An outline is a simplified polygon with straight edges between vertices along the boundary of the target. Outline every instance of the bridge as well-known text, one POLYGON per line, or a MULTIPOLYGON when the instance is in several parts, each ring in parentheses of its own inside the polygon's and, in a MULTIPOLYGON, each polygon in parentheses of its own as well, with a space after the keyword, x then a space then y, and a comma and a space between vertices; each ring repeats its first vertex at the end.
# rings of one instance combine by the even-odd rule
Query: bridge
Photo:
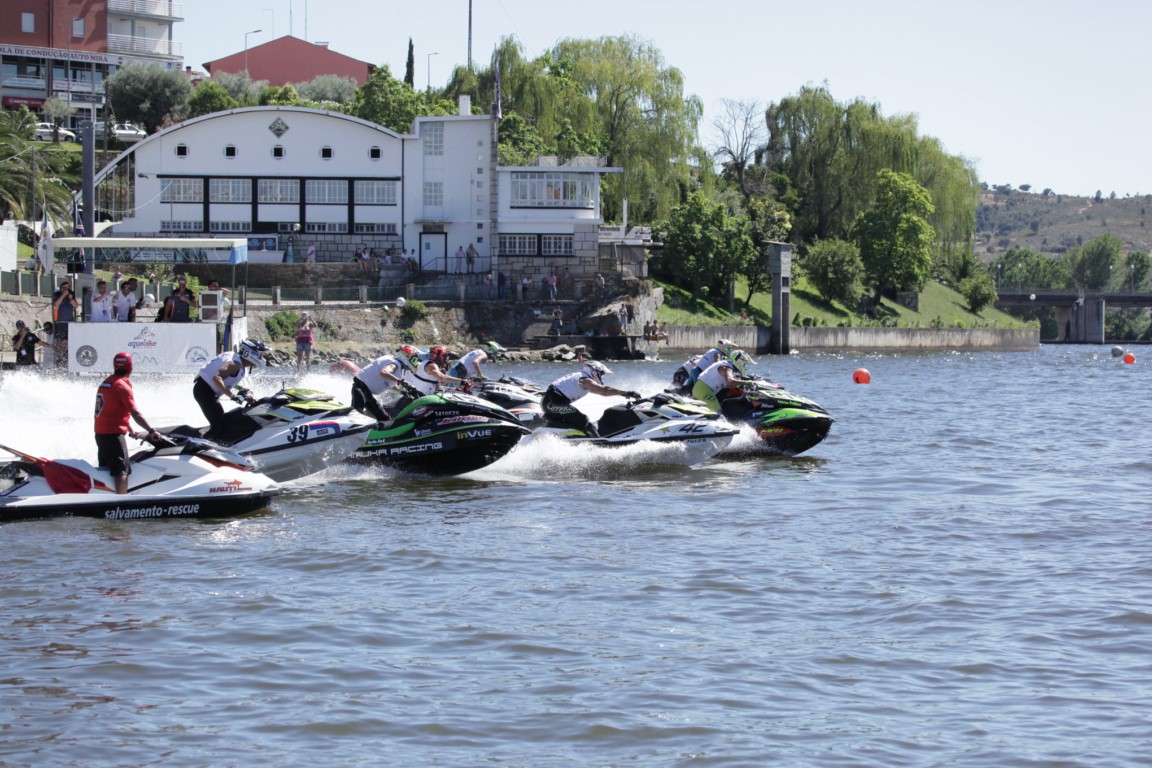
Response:
POLYGON ((1051 306, 1055 308, 1058 336, 1057 340, 1073 343, 1105 343, 1105 311, 1107 307, 1152 308, 1152 293, 1129 290, 1111 291, 1102 290, 1012 289, 1000 289, 994 306, 999 309, 1024 306, 1051 306))

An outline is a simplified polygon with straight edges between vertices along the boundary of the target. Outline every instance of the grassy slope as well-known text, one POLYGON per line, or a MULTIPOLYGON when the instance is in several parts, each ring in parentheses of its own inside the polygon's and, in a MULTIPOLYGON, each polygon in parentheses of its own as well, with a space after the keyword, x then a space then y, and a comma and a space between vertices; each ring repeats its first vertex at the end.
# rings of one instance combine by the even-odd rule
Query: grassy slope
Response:
MULTIPOLYGON (((883 302, 884 309, 879 319, 873 319, 822 299, 801 277, 794 281, 791 297, 792 322, 795 326, 797 314, 801 323, 819 326, 847 326, 860 327, 894 325, 901 327, 1004 328, 1021 328, 1029 325, 989 306, 978 315, 969 312, 962 296, 943 284, 931 281, 919 296, 919 311, 914 311, 887 300, 883 302)), ((771 317, 771 296, 766 293, 753 296, 751 306, 746 308, 747 287, 743 282, 737 283, 737 313, 730 314, 719 306, 697 298, 681 289, 659 281, 654 281, 665 289, 665 303, 657 312, 657 320, 680 325, 710 325, 769 324, 771 317), (747 319, 741 316, 746 311, 747 319)))

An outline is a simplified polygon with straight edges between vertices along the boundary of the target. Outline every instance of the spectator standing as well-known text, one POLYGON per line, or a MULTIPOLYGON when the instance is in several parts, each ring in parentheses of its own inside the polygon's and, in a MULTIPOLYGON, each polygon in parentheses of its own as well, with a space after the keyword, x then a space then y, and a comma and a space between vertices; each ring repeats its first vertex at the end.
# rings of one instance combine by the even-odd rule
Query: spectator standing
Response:
POLYGON ((316 259, 316 247, 314 243, 309 243, 307 248, 306 255, 306 263, 310 264, 315 263, 316 259))
POLYGON ((137 300, 135 294, 132 289, 132 284, 131 280, 124 280, 120 285, 113 302, 114 320, 122 322, 128 322, 134 319, 136 304, 137 300))
POLYGON ((54 346, 57 360, 63 360, 67 358, 67 344, 69 325, 75 318, 76 313, 79 308, 79 303, 72 290, 71 282, 66 280, 53 295, 53 311, 54 337, 52 342, 54 346))
POLYGON ((462 246, 459 246, 455 254, 455 269, 456 273, 461 274, 464 272, 465 259, 466 257, 465 252, 462 246))
POLYGON ((499 271, 497 277, 497 297, 502 300, 506 298, 507 283, 507 279, 505 275, 502 271, 499 271))
POLYGON ((297 366, 298 371, 301 367, 308 369, 311 364, 311 356, 313 345, 313 330, 316 326, 309 313, 305 311, 301 313, 296 332, 296 344, 297 366))
POLYGON ((492 294, 493 280, 491 272, 484 274, 483 281, 483 291, 485 299, 490 300, 492 299, 492 294))
POLYGON ((474 270, 475 261, 478 253, 473 243, 470 243, 466 252, 466 256, 467 272, 471 274, 474 270))
POLYGON ((16 320, 16 333, 12 338, 12 348, 16 353, 16 366, 30 366, 36 364, 35 351, 37 344, 42 344, 40 338, 28 328, 23 320, 16 320))
POLYGON ((191 322, 191 310, 198 307, 195 294, 187 288, 187 279, 181 275, 178 279, 177 287, 171 293, 172 301, 167 320, 171 322, 191 322))
POLYGON ((115 297, 108 292, 107 283, 103 280, 99 280, 96 284, 96 289, 90 299, 89 322, 112 322, 115 297))
POLYGON ((549 301, 556 301, 558 279, 554 269, 545 277, 548 293, 549 301))

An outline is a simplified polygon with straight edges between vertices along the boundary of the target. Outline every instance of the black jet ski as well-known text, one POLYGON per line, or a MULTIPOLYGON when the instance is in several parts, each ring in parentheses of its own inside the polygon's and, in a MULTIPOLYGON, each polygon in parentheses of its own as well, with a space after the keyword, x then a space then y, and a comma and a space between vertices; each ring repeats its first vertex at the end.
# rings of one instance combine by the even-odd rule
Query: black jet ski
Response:
POLYGON ((385 407, 393 414, 393 420, 378 425, 368 433, 365 441, 347 461, 359 464, 384 464, 406 471, 438 475, 459 475, 487 466, 510 452, 529 431, 513 414, 489 401, 456 390, 404 400, 392 407, 385 407))
POLYGON ((544 415, 541 403, 544 390, 540 385, 520 377, 505 375, 497 379, 471 380, 471 394, 493 402, 516 416, 522 425, 533 429, 543 424, 544 415))

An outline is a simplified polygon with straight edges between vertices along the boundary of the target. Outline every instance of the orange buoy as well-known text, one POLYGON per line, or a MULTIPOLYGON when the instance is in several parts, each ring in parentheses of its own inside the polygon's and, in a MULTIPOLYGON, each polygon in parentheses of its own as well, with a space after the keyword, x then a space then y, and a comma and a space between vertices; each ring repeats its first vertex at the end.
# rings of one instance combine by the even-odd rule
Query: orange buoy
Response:
POLYGON ((1133 364, 1135 361, 1135 356, 1132 352, 1128 352, 1123 356, 1123 360, 1125 364, 1133 364))
POLYGON ((871 378, 869 371, 866 369, 860 368, 853 372, 853 381, 857 384, 870 384, 871 378))

